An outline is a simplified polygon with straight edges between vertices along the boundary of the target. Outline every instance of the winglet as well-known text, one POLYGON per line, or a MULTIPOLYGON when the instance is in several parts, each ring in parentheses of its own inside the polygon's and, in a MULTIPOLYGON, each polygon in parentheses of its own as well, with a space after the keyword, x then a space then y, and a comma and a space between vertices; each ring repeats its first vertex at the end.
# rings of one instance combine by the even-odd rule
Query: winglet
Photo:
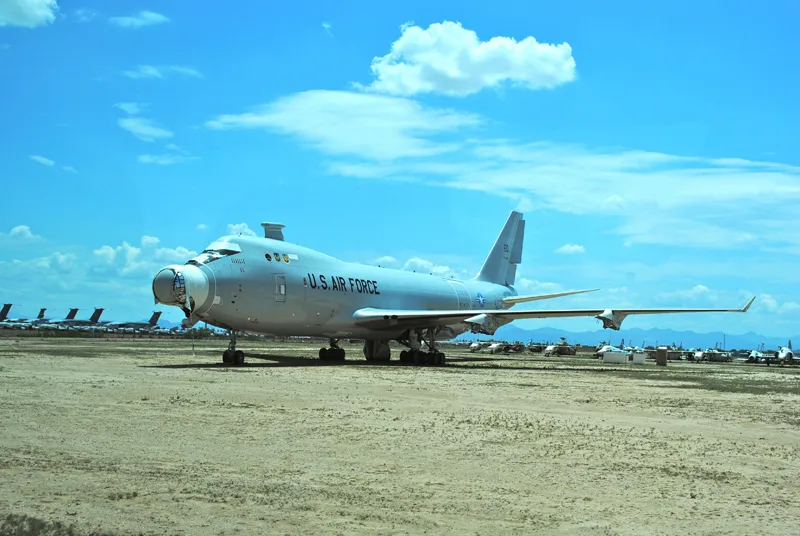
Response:
POLYGON ((747 312, 750 307, 756 298, 756 296, 753 296, 748 302, 741 310, 742 313, 747 312))

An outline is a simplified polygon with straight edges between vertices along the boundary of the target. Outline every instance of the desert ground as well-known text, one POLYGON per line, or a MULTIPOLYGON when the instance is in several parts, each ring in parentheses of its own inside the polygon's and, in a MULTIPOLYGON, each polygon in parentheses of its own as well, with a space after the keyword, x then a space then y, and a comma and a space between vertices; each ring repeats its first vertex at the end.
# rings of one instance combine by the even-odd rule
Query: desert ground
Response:
POLYGON ((800 369, 734 364, 605 365, 585 356, 546 358, 539 355, 480 356, 445 348, 452 361, 442 368, 366 364, 358 346, 347 345, 349 362, 324 364, 313 358, 319 346, 259 341, 239 344, 249 356, 245 367, 223 367, 220 356, 224 341, 148 340, 10 338, 0 340, 0 534, 87 535, 91 534, 204 535, 263 534, 577 534, 797 534, 800 521, 800 369))

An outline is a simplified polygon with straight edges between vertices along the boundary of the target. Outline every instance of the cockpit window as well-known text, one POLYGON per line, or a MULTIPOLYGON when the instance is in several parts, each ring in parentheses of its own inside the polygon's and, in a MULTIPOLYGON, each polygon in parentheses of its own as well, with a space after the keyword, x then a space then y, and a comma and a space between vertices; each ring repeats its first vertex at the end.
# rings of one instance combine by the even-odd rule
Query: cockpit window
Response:
POLYGON ((201 265, 209 263, 222 258, 241 253, 241 249, 239 245, 233 242, 221 241, 215 241, 208 246, 205 250, 195 257, 187 262, 187 264, 201 265))

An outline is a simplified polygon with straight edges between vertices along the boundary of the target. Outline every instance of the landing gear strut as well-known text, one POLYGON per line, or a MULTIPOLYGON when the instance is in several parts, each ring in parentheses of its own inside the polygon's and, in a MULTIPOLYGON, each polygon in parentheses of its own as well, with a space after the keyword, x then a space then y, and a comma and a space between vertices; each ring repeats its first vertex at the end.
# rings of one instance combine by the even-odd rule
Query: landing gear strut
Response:
POLYGON ((435 346, 435 340, 436 328, 429 328, 430 341, 425 341, 422 333, 414 330, 410 330, 407 344, 410 350, 404 350, 400 352, 400 360, 401 364, 418 366, 423 365, 444 366, 446 362, 445 354, 437 350, 435 346), (429 351, 421 351, 420 339, 428 346, 429 351))
POLYGON ((237 334, 236 330, 231 330, 231 338, 228 347, 228 349, 223 352, 223 363, 225 364, 239 366, 244 364, 244 354, 241 350, 237 350, 236 347, 237 334))
POLYGON ((338 346, 338 339, 331 338, 329 342, 331 348, 320 348, 319 353, 319 358, 322 360, 328 360, 345 361, 345 350, 338 346))

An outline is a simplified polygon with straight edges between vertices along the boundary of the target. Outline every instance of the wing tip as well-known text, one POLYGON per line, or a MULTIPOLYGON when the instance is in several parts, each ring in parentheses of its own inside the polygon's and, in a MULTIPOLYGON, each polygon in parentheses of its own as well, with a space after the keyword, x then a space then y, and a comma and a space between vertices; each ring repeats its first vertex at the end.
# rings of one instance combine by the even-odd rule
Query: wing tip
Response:
POLYGON ((741 310, 741 312, 747 312, 751 305, 752 305, 756 298, 756 296, 753 296, 741 310))

